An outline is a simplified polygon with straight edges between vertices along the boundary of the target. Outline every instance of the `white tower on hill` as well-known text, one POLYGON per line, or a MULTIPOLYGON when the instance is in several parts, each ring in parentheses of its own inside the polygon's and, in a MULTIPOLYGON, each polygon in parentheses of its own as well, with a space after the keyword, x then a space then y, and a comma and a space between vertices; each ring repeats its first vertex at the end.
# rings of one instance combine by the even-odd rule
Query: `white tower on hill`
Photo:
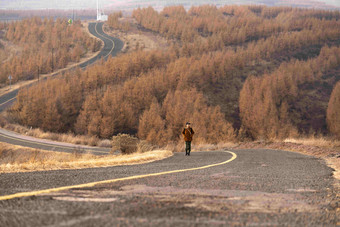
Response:
POLYGON ((97 0, 97 21, 107 21, 108 19, 108 15, 105 15, 102 10, 99 9, 99 0, 97 0))

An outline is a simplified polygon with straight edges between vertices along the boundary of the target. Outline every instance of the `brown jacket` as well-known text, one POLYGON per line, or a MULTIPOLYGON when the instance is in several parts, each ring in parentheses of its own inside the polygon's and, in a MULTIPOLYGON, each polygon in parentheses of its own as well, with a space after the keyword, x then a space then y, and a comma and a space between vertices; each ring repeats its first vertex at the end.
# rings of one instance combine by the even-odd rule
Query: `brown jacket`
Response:
POLYGON ((183 136, 184 136, 184 140, 187 142, 191 142, 192 140, 192 136, 193 138, 194 133, 193 129, 190 127, 188 128, 184 128, 182 132, 183 136))

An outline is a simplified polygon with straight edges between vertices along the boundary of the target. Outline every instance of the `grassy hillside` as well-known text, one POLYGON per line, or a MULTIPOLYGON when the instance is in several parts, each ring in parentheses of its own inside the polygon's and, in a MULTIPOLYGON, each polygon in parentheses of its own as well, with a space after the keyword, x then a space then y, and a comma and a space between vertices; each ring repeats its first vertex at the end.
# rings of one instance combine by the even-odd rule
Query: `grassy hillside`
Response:
POLYGON ((228 6, 217 8, 213 6, 192 7, 188 12, 182 7, 167 7, 160 13, 151 8, 137 9, 132 13, 141 29, 151 31, 167 38, 170 44, 167 50, 146 51, 140 50, 98 64, 84 71, 77 71, 60 78, 50 80, 20 92, 16 103, 8 113, 12 120, 21 124, 56 132, 73 132, 107 138, 120 133, 134 134, 153 143, 162 145, 179 139, 181 129, 186 121, 191 121, 197 132, 196 141, 207 143, 248 138, 284 138, 291 135, 318 132, 328 133, 326 122, 326 111, 334 83, 339 80, 340 61, 339 56, 340 30, 340 13, 336 11, 327 11, 255 6, 228 6), (284 128, 288 129, 281 133, 284 128))

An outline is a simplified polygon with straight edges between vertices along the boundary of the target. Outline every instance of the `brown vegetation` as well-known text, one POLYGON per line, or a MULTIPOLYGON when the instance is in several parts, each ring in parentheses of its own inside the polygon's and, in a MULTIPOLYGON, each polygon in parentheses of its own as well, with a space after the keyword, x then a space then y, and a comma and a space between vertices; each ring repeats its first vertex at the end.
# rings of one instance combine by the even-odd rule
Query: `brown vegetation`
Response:
POLYGON ((121 152, 123 154, 131 154, 137 152, 142 153, 156 149, 156 147, 144 140, 140 140, 137 138, 133 136, 126 134, 118 134, 117 136, 113 136, 112 141, 112 148, 111 152, 114 153, 117 151, 121 152))
MULTIPOLYGON (((319 57, 305 61, 294 60, 288 63, 284 63, 275 71, 272 74, 263 76, 258 78, 254 77, 249 77, 246 81, 240 95, 240 114, 243 128, 252 138, 259 139, 281 138, 294 137, 300 134, 306 134, 311 131, 316 132, 325 128, 325 125, 320 125, 316 123, 321 122, 325 124, 326 107, 324 103, 318 106, 317 100, 310 97, 305 103, 300 103, 301 97, 308 95, 303 87, 304 84, 312 84, 321 81, 321 77, 332 70, 340 68, 340 48, 336 47, 330 48, 326 47, 321 50, 319 57), (319 117, 316 111, 312 113, 311 109, 316 108, 322 108, 323 112, 319 117)), ((332 113, 332 104, 329 107, 329 122, 336 124, 335 113, 332 113)), ((334 108, 336 111, 340 110, 339 106, 334 108)))
POLYGON ((340 82, 338 82, 334 88, 328 105, 327 114, 327 121, 330 132, 334 134, 339 140, 340 138, 340 82))
POLYGON ((104 26, 104 31, 111 36, 118 37, 124 42, 124 46, 121 53, 134 52, 132 51, 142 50, 146 51, 151 50, 166 50, 169 45, 169 41, 163 37, 159 34, 143 28, 137 22, 134 18, 130 17, 123 17, 119 19, 119 23, 128 24, 129 28, 128 30, 120 28, 120 26, 116 27, 109 26, 109 21, 104 26))
POLYGON ((0 65, 0 84, 3 85, 7 82, 8 75, 12 75, 13 83, 22 80, 27 80, 37 78, 39 74, 45 74, 61 68, 65 68, 69 62, 79 62, 80 58, 89 52, 96 52, 100 46, 100 42, 93 38, 83 31, 80 21, 76 21, 71 25, 68 24, 66 19, 58 19, 55 21, 52 19, 33 17, 35 18, 25 19, 21 21, 12 22, 6 25, 6 34, 5 38, 9 41, 21 47, 22 51, 20 55, 12 56, 0 65))
MULTIPOLYGON (((300 45, 300 41, 307 39, 314 42, 321 36, 331 36, 335 38, 336 33, 334 29, 340 16, 340 12, 321 11, 307 10, 279 7, 247 6, 226 6, 219 8, 209 5, 204 6, 192 7, 187 13, 183 6, 170 7, 166 7, 160 14, 151 7, 147 8, 134 10, 133 15, 142 26, 153 31, 161 33, 167 38, 179 40, 183 42, 183 47, 190 46, 190 42, 195 41, 194 44, 197 48, 209 50, 219 50, 225 46, 241 44, 255 40, 259 40, 270 37, 272 39, 279 35, 281 45, 277 46, 270 45, 270 49, 279 48, 293 48, 300 45), (197 46, 197 42, 200 42, 201 46, 197 46), (328 19, 322 22, 321 19, 328 19), (304 34, 309 36, 302 37, 304 34), (323 26, 319 26, 321 22, 323 26)), ((262 49, 263 53, 267 50, 262 49)))
POLYGON ((24 135, 37 138, 49 140, 62 142, 80 145, 94 146, 103 147, 111 147, 111 141, 103 140, 99 139, 98 137, 86 135, 76 135, 72 133, 66 133, 62 134, 60 133, 46 132, 38 128, 27 128, 27 127, 15 124, 5 123, 7 124, 0 124, 2 128, 24 135))
POLYGON ((126 155, 111 155, 103 157, 91 155, 92 154, 81 154, 76 150, 71 154, 59 152, 54 152, 25 148, 18 146, 9 145, 5 143, 0 143, 0 173, 16 172, 39 171, 66 169, 77 169, 86 168, 105 167, 119 165, 128 165, 145 163, 162 159, 172 156, 172 151, 160 150, 155 150, 142 153, 138 152, 134 154, 126 155))
POLYGON ((339 60, 340 14, 336 12, 287 8, 283 7, 274 8, 259 6, 227 6, 219 8, 211 6, 199 6, 186 11, 181 7, 167 7, 159 13, 151 8, 135 10, 133 14, 140 26, 161 34, 169 39, 172 44, 167 50, 137 51, 98 64, 83 71, 78 70, 61 78, 50 80, 20 91, 16 103, 9 112, 11 120, 28 126, 37 127, 56 132, 72 132, 104 138, 109 138, 120 133, 135 135, 154 144, 162 145, 179 141, 181 128, 186 121, 191 121, 196 132, 195 139, 197 143, 216 143, 236 140, 237 132, 240 139, 249 138, 283 138, 298 133, 307 133, 315 131, 327 132, 325 117, 327 105, 334 82, 338 80, 339 60), (310 113, 308 107, 313 104, 315 97, 319 98, 315 109, 319 124, 308 126, 312 118, 305 119, 306 113, 310 113), (246 82, 240 99, 240 93, 245 80, 246 82), (252 122, 246 118, 260 119, 252 122))
POLYGON ((125 31, 129 31, 130 27, 130 23, 128 21, 124 21, 124 22, 119 21, 120 18, 122 18, 122 12, 120 11, 121 12, 111 14, 109 15, 107 23, 108 24, 110 28, 117 29, 125 31))

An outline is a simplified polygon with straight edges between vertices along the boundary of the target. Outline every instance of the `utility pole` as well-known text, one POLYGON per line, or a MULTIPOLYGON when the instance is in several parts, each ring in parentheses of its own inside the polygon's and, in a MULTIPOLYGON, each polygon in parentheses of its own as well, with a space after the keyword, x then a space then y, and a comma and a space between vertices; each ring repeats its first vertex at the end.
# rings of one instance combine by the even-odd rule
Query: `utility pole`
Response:
POLYGON ((99 20, 99 0, 97 0, 97 20, 99 20))
POLYGON ((52 73, 54 71, 54 67, 53 56, 54 48, 52 48, 52 62, 51 60, 52 73))

